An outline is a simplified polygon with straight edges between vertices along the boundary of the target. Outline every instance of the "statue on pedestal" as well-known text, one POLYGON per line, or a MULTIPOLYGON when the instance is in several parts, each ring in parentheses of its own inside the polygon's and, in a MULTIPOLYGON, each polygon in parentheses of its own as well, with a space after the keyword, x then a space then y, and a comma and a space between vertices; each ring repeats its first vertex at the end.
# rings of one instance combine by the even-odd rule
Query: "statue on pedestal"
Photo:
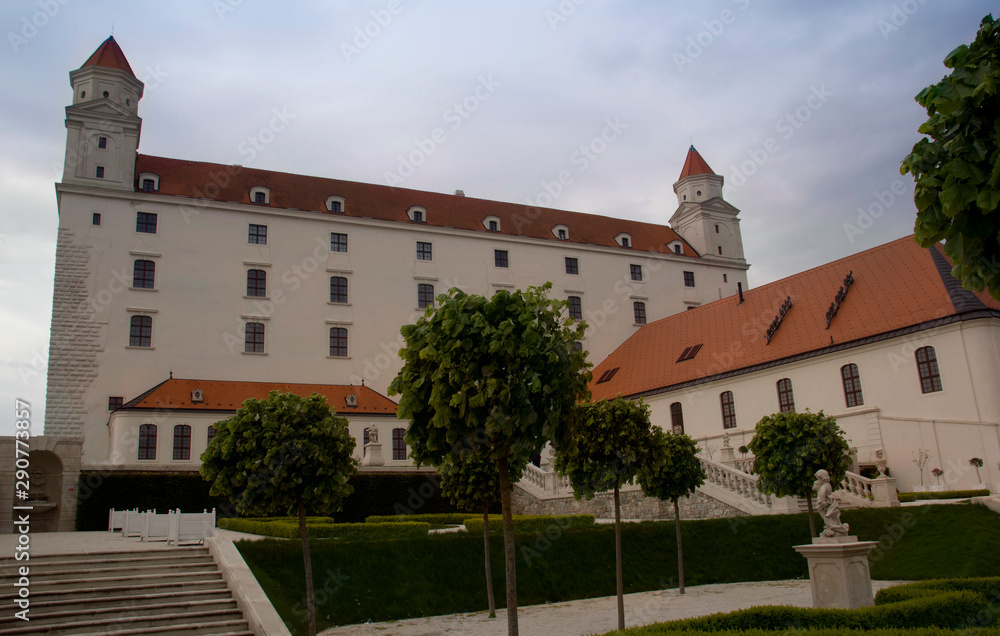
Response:
POLYGON ((820 536, 825 537, 847 536, 850 525, 840 522, 840 513, 838 501, 833 496, 833 488, 830 482, 829 472, 821 468, 815 473, 816 481, 814 485, 817 492, 817 509, 823 518, 825 527, 820 536))
POLYGON ((368 444, 377 444, 379 441, 379 435, 377 426, 372 425, 365 429, 368 433, 368 444))

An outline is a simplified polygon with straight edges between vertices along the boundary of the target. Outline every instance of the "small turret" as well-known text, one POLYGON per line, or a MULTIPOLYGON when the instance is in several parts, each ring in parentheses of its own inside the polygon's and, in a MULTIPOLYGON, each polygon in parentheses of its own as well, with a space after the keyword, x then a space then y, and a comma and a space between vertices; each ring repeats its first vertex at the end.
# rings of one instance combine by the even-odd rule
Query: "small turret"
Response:
POLYGON ((715 173, 692 145, 689 150, 679 178, 673 187, 678 199, 678 207, 669 222, 671 227, 704 257, 744 260, 744 255, 738 217, 739 210, 723 199, 723 177, 715 173))

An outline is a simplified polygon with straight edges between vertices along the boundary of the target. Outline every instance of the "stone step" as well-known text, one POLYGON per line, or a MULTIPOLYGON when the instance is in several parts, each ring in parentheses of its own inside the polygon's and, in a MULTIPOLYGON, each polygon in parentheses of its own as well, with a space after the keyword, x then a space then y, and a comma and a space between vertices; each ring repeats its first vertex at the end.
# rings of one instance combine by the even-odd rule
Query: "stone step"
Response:
MULTIPOLYGON (((212 621, 192 620, 191 616, 179 615, 168 619, 166 623, 155 625, 144 624, 140 621, 73 621, 59 625, 0 628, 0 635, 49 636, 113 635, 118 636, 192 636, 203 635, 254 636, 246 620, 240 618, 222 618, 212 621)), ((30 621, 23 624, 30 625, 30 621)))
MULTIPOLYGON (((151 550, 88 552, 67 554, 31 555, 29 563, 33 564, 52 561, 99 560, 137 560, 147 558, 170 558, 183 556, 200 555, 204 556, 209 555, 208 548, 200 546, 191 546, 189 547, 174 547, 151 550)), ((0 567, 11 565, 20 565, 25 563, 12 557, 5 557, 0 560, 0 567)))
MULTIPOLYGON (((143 584, 92 586, 75 586, 49 590, 37 590, 33 582, 31 598, 37 601, 68 601, 94 598, 109 595, 118 596, 132 594, 165 594, 212 593, 222 590, 229 592, 221 576, 212 580, 188 582, 175 582, 171 583, 157 582, 143 584)), ((7 592, 0 595, 0 605, 10 603, 18 597, 16 592, 7 592)))
MULTIPOLYGON (((151 619, 166 615, 212 612, 224 612, 234 610, 236 606, 235 599, 230 599, 212 600, 199 600, 183 602, 173 601, 131 606, 118 606, 108 607, 102 602, 96 599, 91 603, 89 608, 79 609, 62 609, 56 612, 50 608, 41 609, 32 604, 30 613, 32 626, 62 625, 69 621, 118 621, 130 617, 141 617, 151 619)), ((0 627, 15 626, 23 622, 15 616, 0 616, 0 627)))
POLYGON ((90 589, 86 595, 74 595, 70 598, 61 598, 57 595, 32 595, 31 606, 32 612, 81 611, 89 610, 98 601, 103 608, 124 607, 133 608, 167 602, 180 603, 195 601, 215 601, 232 599, 232 595, 228 588, 220 584, 216 589, 192 590, 176 590, 146 593, 135 593, 133 588, 119 588, 109 594, 108 588, 90 589))
POLYGON ((215 563, 210 554, 171 555, 171 554, 153 556, 137 556, 136 558, 114 559, 95 554, 93 558, 68 560, 32 558, 28 561, 15 564, 0 566, 0 579, 18 576, 21 567, 27 566, 32 573, 41 573, 59 570, 68 571, 83 570, 96 566, 110 566, 115 565, 122 568, 155 567, 163 565, 175 566, 198 565, 211 565, 215 563))
POLYGON ((222 577, 221 573, 216 569, 193 572, 168 573, 154 576, 147 575, 129 576, 122 576, 119 572, 118 576, 106 576, 82 577, 74 579, 67 579, 49 580, 45 578, 40 580, 32 578, 31 587, 33 591, 38 592, 67 589, 72 589, 79 586, 88 587, 102 587, 122 585, 143 585, 160 583, 197 582, 220 581, 222 577))
MULTIPOLYGON (((30 573, 32 580, 42 577, 49 582, 54 582, 68 580, 77 580, 83 578, 112 578, 123 575, 133 578, 143 576, 157 577, 183 573, 202 573, 216 571, 216 564, 210 560, 205 562, 189 564, 179 564, 163 563, 152 565, 140 564, 132 567, 126 562, 114 563, 92 563, 87 567, 82 567, 78 569, 31 569, 30 573)), ((0 580, 0 584, 12 582, 15 577, 9 577, 0 580)))

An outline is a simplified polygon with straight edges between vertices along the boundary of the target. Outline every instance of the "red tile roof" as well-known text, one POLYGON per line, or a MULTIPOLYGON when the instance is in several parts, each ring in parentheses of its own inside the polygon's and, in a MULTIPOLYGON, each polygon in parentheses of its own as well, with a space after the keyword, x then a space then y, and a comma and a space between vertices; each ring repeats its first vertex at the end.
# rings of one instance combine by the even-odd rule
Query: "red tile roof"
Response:
POLYGON ((161 409, 197 411, 236 411, 246 399, 264 399, 272 389, 307 396, 317 393, 325 396, 330 407, 342 415, 360 414, 367 415, 396 415, 396 403, 366 386, 307 384, 181 379, 171 378, 125 404, 120 410, 143 409, 161 409), (192 392, 197 389, 202 390, 203 402, 192 402, 192 392), (347 407, 346 397, 352 394, 357 397, 357 407, 347 407))
POLYGON ((692 145, 690 148, 678 180, 682 179, 689 176, 704 174, 714 175, 714 172, 692 145))
POLYGON ((293 209, 332 215, 325 207, 326 198, 332 195, 345 197, 344 216, 410 223, 407 212, 411 206, 421 206, 427 209, 425 217, 427 225, 472 231, 487 232, 481 221, 487 216, 494 215, 500 218, 500 234, 558 241, 551 231, 555 225, 564 224, 569 228, 568 242, 619 248, 613 237, 623 232, 630 233, 632 250, 668 253, 668 243, 679 240, 683 242, 683 255, 696 258, 699 254, 668 226, 589 214, 408 189, 218 164, 139 155, 135 174, 149 172, 160 176, 159 194, 252 205, 249 192, 252 186, 264 186, 270 189, 270 208, 293 209))
POLYGON ((122 50, 112 36, 106 39, 81 67, 97 66, 125 71, 134 78, 135 76, 122 50))
POLYGON ((930 326, 981 314, 1000 317, 1000 303, 985 293, 973 294, 951 283, 950 265, 937 248, 921 249, 910 236, 745 292, 742 305, 736 295, 645 325, 595 368, 591 388, 594 400, 609 397, 655 393, 726 374, 735 374, 836 349, 849 347, 923 325, 930 326), (849 272, 854 280, 828 330, 826 314, 849 272), (787 297, 793 303, 768 345, 765 334, 787 297), (693 358, 678 362, 686 348, 703 345, 693 358), (619 369, 608 382, 597 383, 603 374, 615 368, 619 369))

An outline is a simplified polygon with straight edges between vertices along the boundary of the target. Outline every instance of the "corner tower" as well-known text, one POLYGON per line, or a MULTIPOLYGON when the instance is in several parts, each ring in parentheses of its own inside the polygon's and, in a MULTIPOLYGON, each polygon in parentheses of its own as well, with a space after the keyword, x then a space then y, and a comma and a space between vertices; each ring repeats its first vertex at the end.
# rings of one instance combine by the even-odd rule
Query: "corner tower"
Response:
POLYGON ((689 150, 679 178, 673 187, 678 199, 679 206, 670 219, 668 224, 705 258, 745 262, 738 215, 740 211, 723 199, 723 177, 715 173, 692 145, 689 150))
POLYGON ((131 191, 134 187, 134 169, 142 122, 137 113, 138 103, 143 94, 143 83, 136 78, 124 54, 112 36, 105 40, 80 68, 70 72, 70 80, 74 91, 72 105, 66 107, 67 144, 62 182, 131 191))

